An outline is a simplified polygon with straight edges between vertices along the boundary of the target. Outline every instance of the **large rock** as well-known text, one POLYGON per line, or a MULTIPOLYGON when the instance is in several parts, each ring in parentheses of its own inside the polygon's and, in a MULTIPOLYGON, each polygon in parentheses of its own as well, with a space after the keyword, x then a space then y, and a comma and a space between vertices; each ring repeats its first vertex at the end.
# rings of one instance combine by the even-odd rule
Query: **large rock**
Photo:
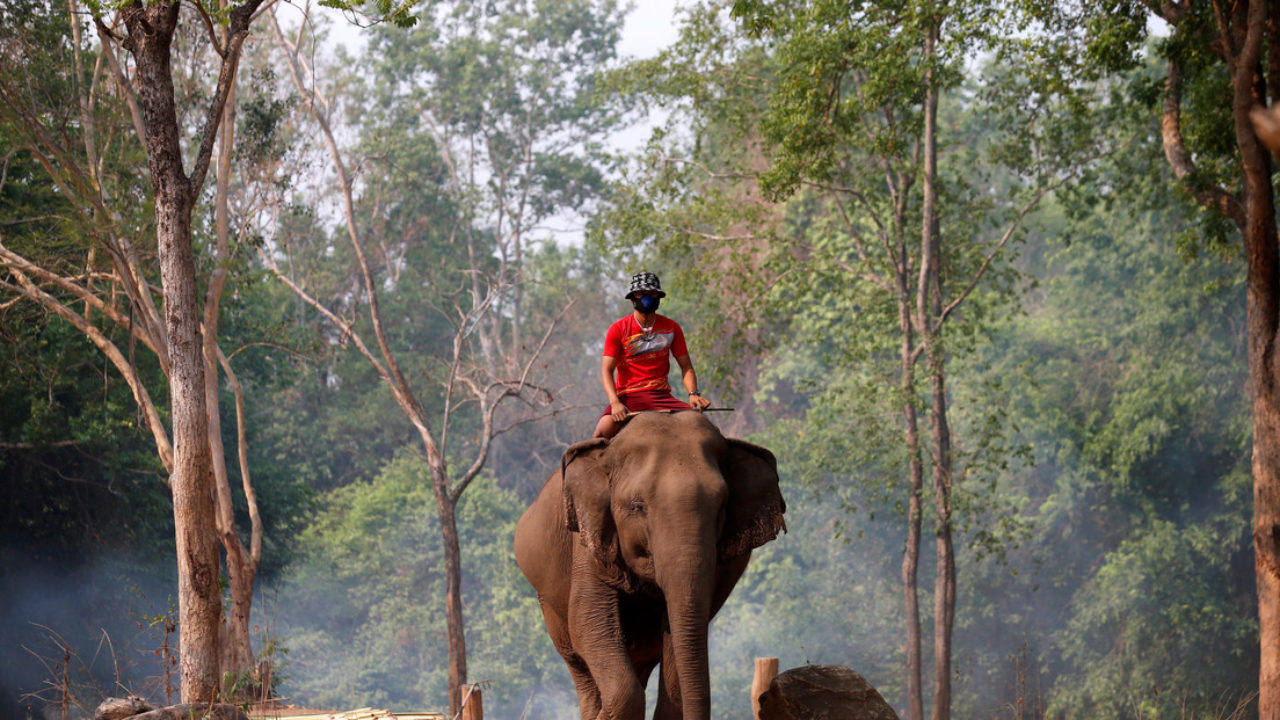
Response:
POLYGON ((249 720, 244 712, 237 706, 226 704, 195 703, 177 705, 155 709, 140 698, 132 697, 124 699, 110 698, 99 706, 95 714, 95 720, 164 720, 249 720))
POLYGON ((898 716, 873 686, 852 669, 841 666, 805 666, 783 672, 774 679, 769 688, 760 698, 760 720, 899 720, 898 716))

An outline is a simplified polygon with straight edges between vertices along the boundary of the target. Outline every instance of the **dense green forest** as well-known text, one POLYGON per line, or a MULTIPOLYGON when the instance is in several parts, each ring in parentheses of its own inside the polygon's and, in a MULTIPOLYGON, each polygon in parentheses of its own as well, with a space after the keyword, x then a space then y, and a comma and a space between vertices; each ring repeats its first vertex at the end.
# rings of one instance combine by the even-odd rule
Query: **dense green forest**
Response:
MULTIPOLYGON (((483 683, 485 711, 494 718, 576 717, 575 690, 510 549, 516 519, 607 405, 597 369, 605 328, 630 310, 622 295, 633 271, 658 272, 668 293, 661 312, 683 323, 701 379, 723 433, 767 446, 779 461, 789 532, 761 548, 711 630, 713 717, 749 718, 752 658, 777 655, 782 665, 845 664, 865 676, 905 718, 912 702, 910 627, 920 628, 917 672, 926 709, 937 690, 935 645, 946 642, 949 711, 959 718, 1257 718, 1259 618, 1253 553, 1252 399, 1246 339, 1246 251, 1229 213, 1205 209, 1195 189, 1234 182, 1228 72, 1194 35, 1158 25, 1141 2, 1072 4, 1074 15, 1035 3, 691 3, 678 14, 679 40, 647 59, 618 56, 627 9, 612 0, 420 2, 409 29, 348 13, 272 8, 254 22, 234 94, 234 129, 192 214, 200 297, 222 287, 205 332, 216 332, 216 427, 237 537, 261 547, 250 620, 255 666, 226 681, 233 694, 252 685, 301 708, 435 710, 450 706, 449 527, 456 527, 467 681, 483 683), (1161 124, 1169 57, 1184 62, 1182 131, 1201 165, 1190 190, 1170 160, 1161 124), (610 140, 647 117, 647 144, 621 150, 610 140), (934 602, 949 581, 953 605, 934 602)), ((0 717, 88 717, 101 698, 130 692, 177 702, 175 529, 165 461, 169 359, 146 325, 161 301, 155 215, 136 113, 114 74, 132 71, 107 28, 115 6, 0 2, 0 332, 0 717)), ((217 55, 201 42, 223 16, 184 11, 173 52, 180 128, 197 128, 216 79, 217 55)), ((1212 26, 1212 11, 1189 2, 1195 22, 1212 26)))

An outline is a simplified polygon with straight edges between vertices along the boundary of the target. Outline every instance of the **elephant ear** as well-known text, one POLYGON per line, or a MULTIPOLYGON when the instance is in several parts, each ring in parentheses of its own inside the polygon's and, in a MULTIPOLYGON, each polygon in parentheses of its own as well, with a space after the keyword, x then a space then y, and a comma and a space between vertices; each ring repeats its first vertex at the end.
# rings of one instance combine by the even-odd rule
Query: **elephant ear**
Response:
POLYGON ((718 551, 720 561, 724 562, 773 540, 780 530, 787 532, 783 516, 786 506, 780 491, 776 459, 768 449, 740 440, 728 439, 729 447, 721 469, 729 489, 729 497, 726 505, 724 527, 721 533, 718 551))
POLYGON ((563 497, 567 530, 578 533, 586 546, 599 561, 607 566, 615 563, 617 554, 616 531, 610 507, 610 482, 602 458, 609 441, 603 438, 596 438, 570 446, 562 456, 563 497))

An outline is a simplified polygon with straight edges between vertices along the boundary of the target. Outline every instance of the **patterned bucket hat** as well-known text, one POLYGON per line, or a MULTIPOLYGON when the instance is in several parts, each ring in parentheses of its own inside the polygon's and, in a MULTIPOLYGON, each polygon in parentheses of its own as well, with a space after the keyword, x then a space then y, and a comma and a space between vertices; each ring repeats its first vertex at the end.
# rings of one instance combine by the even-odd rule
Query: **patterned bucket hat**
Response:
POLYGON ((625 295, 625 299, 632 299, 633 295, 638 292, 649 291, 656 291, 661 299, 667 296, 661 288, 659 279, 657 275, 651 272, 644 271, 633 275, 630 280, 628 293, 625 295))

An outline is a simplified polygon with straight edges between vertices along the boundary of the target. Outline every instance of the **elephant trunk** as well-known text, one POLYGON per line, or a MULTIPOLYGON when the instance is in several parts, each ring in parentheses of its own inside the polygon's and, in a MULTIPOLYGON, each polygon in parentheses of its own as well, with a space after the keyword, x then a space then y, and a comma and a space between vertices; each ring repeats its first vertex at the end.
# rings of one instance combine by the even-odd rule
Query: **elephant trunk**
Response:
POLYGON ((667 576, 659 575, 658 580, 665 595, 672 653, 664 655, 664 659, 674 656, 684 720, 708 720, 710 716, 710 691, 708 653, 708 627, 716 566, 713 542, 709 549, 696 546, 681 554, 672 564, 680 570, 667 576))

